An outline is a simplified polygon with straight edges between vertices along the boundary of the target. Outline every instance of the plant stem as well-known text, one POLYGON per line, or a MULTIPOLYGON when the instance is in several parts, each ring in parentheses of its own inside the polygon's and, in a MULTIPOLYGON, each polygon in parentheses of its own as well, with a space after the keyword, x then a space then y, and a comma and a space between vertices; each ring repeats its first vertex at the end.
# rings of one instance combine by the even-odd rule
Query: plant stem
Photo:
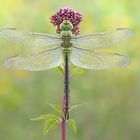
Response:
POLYGON ((66 140, 66 120, 64 116, 62 116, 61 129, 62 127, 62 140, 66 140))

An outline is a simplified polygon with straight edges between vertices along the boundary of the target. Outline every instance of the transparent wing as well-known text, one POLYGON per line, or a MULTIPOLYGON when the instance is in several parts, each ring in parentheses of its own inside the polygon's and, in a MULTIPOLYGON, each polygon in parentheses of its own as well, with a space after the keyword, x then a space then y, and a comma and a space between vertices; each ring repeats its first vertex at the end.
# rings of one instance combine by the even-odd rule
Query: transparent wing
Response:
POLYGON ((62 48, 55 48, 57 49, 47 50, 37 53, 33 54, 28 54, 15 56, 10 58, 5 61, 4 65, 7 67, 17 69, 33 71, 37 71, 50 69, 59 65, 62 63, 62 48))
POLYGON ((122 28, 118 29, 110 31, 97 34, 86 35, 82 36, 76 36, 72 38, 72 43, 74 47, 81 48, 89 49, 91 50, 97 47, 104 47, 112 45, 117 43, 130 37, 133 33, 133 31, 129 29, 125 28, 122 28))
POLYGON ((130 62, 129 58, 125 56, 119 54, 106 52, 100 52, 90 51, 82 49, 72 48, 71 58, 71 62, 75 65, 82 68, 89 69, 104 69, 117 67, 124 66, 128 65, 130 62))
POLYGON ((24 46, 28 48, 29 47, 45 47, 45 49, 52 48, 58 48, 56 47, 60 46, 61 42, 62 42, 61 38, 58 38, 60 37, 50 35, 37 33, 27 32, 22 31, 14 29, 15 28, 6 28, 1 30, 0 31, 0 36, 1 36, 20 45, 24 46))

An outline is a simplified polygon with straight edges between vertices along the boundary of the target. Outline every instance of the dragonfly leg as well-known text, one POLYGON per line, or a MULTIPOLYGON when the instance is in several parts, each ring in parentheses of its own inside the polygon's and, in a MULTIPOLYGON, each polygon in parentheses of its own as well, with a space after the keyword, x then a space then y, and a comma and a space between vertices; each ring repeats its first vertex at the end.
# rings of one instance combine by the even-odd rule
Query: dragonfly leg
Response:
POLYGON ((69 112, 68 112, 64 114, 66 120, 69 120, 69 112))
POLYGON ((63 110, 66 121, 67 120, 69 119, 69 102, 66 97, 65 95, 64 99, 63 110))

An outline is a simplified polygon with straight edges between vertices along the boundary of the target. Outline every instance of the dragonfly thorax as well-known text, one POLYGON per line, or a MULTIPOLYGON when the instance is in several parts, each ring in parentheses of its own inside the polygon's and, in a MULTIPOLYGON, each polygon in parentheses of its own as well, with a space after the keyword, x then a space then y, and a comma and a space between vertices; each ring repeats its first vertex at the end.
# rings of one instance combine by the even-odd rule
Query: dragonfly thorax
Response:
POLYGON ((60 25, 61 32, 60 33, 60 37, 61 37, 63 41, 61 45, 63 48, 70 48, 71 46, 72 31, 73 27, 72 23, 68 20, 64 20, 60 25))
POLYGON ((71 38, 70 38, 66 36, 62 38, 63 41, 61 45, 63 48, 70 48, 72 46, 71 42, 71 38))

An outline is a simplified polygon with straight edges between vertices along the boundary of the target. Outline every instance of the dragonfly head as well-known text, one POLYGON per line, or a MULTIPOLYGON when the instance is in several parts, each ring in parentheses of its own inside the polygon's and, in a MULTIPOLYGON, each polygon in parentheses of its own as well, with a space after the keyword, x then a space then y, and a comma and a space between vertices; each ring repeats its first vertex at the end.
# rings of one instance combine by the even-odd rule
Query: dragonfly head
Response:
POLYGON ((74 28, 73 27, 72 23, 68 20, 64 20, 60 25, 60 29, 66 31, 70 31, 74 28))

